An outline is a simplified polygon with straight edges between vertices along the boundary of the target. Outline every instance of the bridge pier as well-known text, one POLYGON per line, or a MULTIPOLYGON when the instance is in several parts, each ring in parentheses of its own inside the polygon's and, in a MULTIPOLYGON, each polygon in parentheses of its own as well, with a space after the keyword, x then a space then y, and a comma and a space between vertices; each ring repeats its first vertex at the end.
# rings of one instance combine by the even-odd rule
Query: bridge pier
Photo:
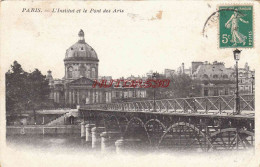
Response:
POLYGON ((107 132, 103 132, 99 135, 101 136, 101 152, 106 152, 109 144, 109 136, 107 132))
POLYGON ((91 129, 92 137, 92 148, 98 148, 96 147, 100 146, 100 133, 101 133, 106 130, 105 129, 104 127, 94 127, 91 129))
POLYGON ((121 154, 119 153, 123 153, 125 149, 125 144, 126 144, 124 139, 122 136, 120 139, 115 142, 116 149, 116 153, 121 154))
POLYGON ((117 140, 120 135, 121 137, 121 133, 119 132, 103 132, 100 134, 101 138, 101 151, 104 152, 108 151, 110 146, 112 145, 112 143, 116 141, 116 138, 117 140))
POLYGON ((85 127, 85 131, 86 135, 85 133, 86 141, 86 142, 90 142, 92 138, 91 129, 92 128, 96 125, 94 124, 86 124, 85 127))
POLYGON ((82 122, 81 123, 81 138, 85 137, 86 135, 85 130, 85 126, 86 122, 84 121, 82 122))

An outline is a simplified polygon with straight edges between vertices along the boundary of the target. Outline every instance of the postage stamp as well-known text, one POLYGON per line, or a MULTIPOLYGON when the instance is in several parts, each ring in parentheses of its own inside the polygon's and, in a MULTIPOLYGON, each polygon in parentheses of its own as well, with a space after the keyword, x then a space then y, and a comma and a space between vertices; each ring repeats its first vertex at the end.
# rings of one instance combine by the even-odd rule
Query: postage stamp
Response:
POLYGON ((219 47, 222 48, 234 48, 236 47, 251 48, 254 46, 253 33, 253 6, 220 6, 219 9, 219 47))

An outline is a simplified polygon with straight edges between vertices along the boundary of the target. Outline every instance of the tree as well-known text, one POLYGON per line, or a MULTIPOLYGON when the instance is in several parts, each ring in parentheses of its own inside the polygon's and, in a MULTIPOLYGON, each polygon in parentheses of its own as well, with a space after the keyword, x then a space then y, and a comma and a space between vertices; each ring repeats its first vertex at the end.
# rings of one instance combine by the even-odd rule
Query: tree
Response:
POLYGON ((21 111, 29 110, 33 110, 34 112, 34 118, 36 117, 35 112, 36 109, 40 109, 45 107, 50 104, 48 104, 48 96, 50 92, 50 90, 46 76, 41 74, 41 72, 37 69, 30 73, 25 72, 17 61, 14 61, 13 65, 11 65, 11 70, 9 70, 6 74, 6 109, 9 114, 17 114, 15 113, 19 112, 21 116, 21 111))
POLYGON ((21 110, 25 108, 27 102, 25 96, 26 98, 26 80, 27 74, 22 68, 20 64, 16 61, 15 60, 12 66, 11 64, 11 70, 9 70, 6 74, 6 110, 11 114, 17 113, 18 111, 21 115, 21 110))
POLYGON ((45 76, 41 74, 41 72, 37 69, 36 68, 33 72, 28 74, 27 79, 27 85, 28 91, 27 89, 28 95, 28 106, 34 113, 34 120, 36 120, 36 114, 35 110, 43 108, 45 106, 48 99, 48 96, 50 92, 49 86, 48 85, 49 83, 45 76))
MULTIPOLYGON (((200 96, 201 92, 201 82, 200 82, 196 80, 192 80, 192 79, 189 75, 185 74, 177 74, 173 75, 169 78, 165 78, 164 76, 160 75, 156 78, 159 79, 169 79, 170 81, 170 83, 168 87, 166 88, 155 88, 156 94, 156 99, 169 98, 184 98, 193 96, 200 96)), ((150 88, 147 93, 148 94, 148 98, 153 98, 153 88, 150 88)))
POLYGON ((192 79, 189 75, 185 74, 179 74, 177 75, 173 75, 170 79, 171 81, 169 86, 168 89, 172 90, 175 98, 183 98, 193 96, 200 96, 201 86, 199 85, 201 85, 199 81, 193 80, 192 79))

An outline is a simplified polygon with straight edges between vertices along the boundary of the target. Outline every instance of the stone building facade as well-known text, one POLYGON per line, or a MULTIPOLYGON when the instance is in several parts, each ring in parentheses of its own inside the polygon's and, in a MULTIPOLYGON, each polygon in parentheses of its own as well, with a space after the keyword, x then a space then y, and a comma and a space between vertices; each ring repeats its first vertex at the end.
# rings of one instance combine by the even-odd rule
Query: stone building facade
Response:
POLYGON ((89 45, 85 41, 85 35, 83 30, 80 30, 78 34, 79 39, 76 43, 71 46, 66 50, 64 62, 65 72, 65 76, 61 79, 53 79, 51 72, 52 71, 48 71, 47 77, 49 80, 49 84, 51 91, 49 99, 58 104, 65 106, 72 107, 72 106, 89 104, 98 103, 109 103, 117 101, 119 99, 130 98, 135 90, 130 91, 130 90, 124 88, 118 89, 112 88, 101 88, 97 87, 93 88, 92 86, 95 80, 106 79, 113 77, 99 77, 98 71, 99 67, 99 60, 96 51, 89 45), (122 92, 120 96, 115 92, 122 92))
MULTIPOLYGON (((207 62, 201 64, 196 67, 198 68, 192 67, 193 71, 194 70, 192 74, 192 78, 194 79, 201 80, 222 80, 235 80, 235 72, 233 68, 226 68, 224 64, 225 63, 215 61, 211 64, 207 62)), ((196 65, 194 64, 193 64, 194 66, 196 65)))
MULTIPOLYGON (((202 96, 206 96, 227 95, 231 95, 235 93, 235 91, 236 85, 235 87, 236 80, 235 67, 231 68, 226 68, 223 62, 218 62, 216 61, 212 63, 213 64, 206 62, 192 62, 192 79, 201 81, 203 83, 202 86, 202 96)), ((239 68, 238 70, 239 90, 240 94, 250 94, 254 92, 254 75, 255 71, 250 69, 247 63, 246 63, 244 67, 245 68, 239 68)))

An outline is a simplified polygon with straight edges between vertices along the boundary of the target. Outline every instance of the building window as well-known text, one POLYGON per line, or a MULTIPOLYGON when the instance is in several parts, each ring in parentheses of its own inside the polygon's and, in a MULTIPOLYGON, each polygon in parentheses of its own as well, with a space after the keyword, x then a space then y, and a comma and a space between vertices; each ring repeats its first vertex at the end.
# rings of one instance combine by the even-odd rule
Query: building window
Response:
POLYGON ((225 88, 225 95, 228 95, 228 88, 225 88))
POLYGON ((96 77, 96 73, 95 68, 92 68, 92 78, 96 77))
POLYGON ((208 96, 208 91, 209 93, 208 89, 204 89, 204 96, 208 96))
POLYGON ((224 74, 223 77, 224 79, 228 79, 228 75, 224 74))
POLYGON ((119 98, 120 96, 120 92, 116 92, 116 98, 119 98))
POLYGON ((218 75, 213 75, 213 78, 216 78, 214 79, 218 78, 218 75))
POLYGON ((87 70, 86 73, 86 77, 89 78, 90 78, 90 71, 87 70))
POLYGON ((79 69, 80 73, 81 76, 85 76, 86 67, 85 69, 84 65, 80 65, 79 69))
POLYGON ((72 78, 73 67, 69 67, 67 71, 68 75, 68 78, 72 78))
POLYGON ((219 89, 214 89, 214 96, 218 96, 219 95, 218 90, 219 89))
POLYGON ((136 95, 136 90, 134 88, 133 92, 133 96, 135 99, 136 95))

